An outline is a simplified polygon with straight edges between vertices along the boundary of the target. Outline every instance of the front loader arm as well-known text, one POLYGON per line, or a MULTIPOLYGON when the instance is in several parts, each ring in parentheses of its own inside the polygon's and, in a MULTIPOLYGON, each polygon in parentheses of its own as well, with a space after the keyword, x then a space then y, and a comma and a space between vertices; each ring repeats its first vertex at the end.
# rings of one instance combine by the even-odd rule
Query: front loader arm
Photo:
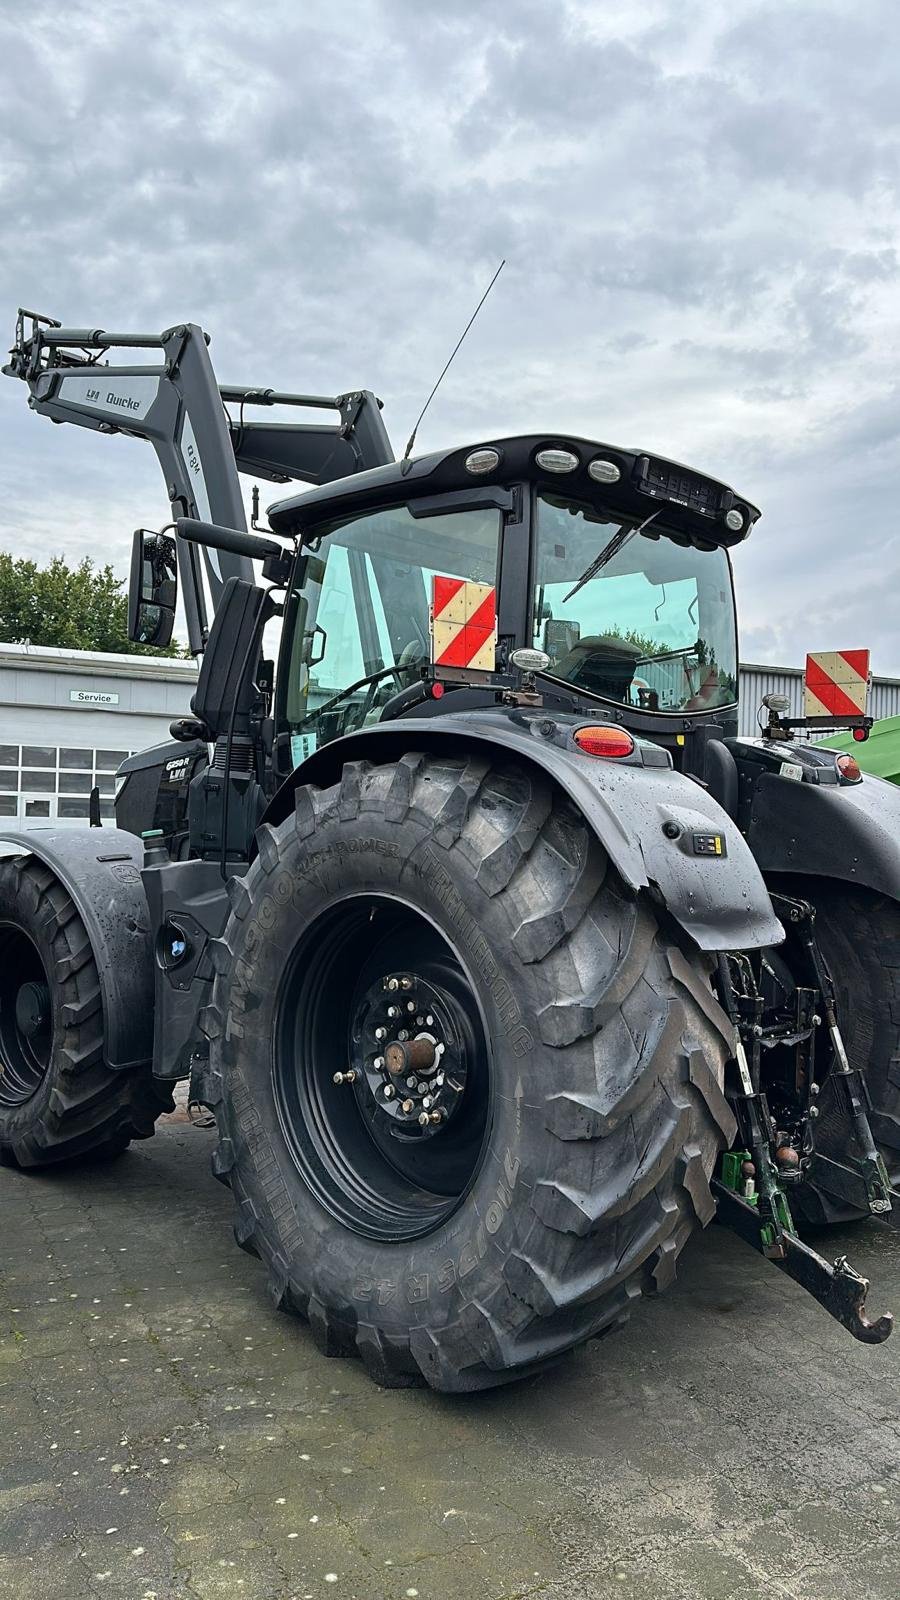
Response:
MULTIPOLYGON (((58 422, 68 422, 104 433, 120 433, 149 440, 155 450, 163 472, 173 518, 184 515, 243 529, 246 525, 239 480, 226 418, 202 329, 185 323, 157 335, 109 334, 101 330, 64 328, 20 311, 13 350, 4 371, 27 382, 30 408, 58 422), (152 365, 111 365, 100 357, 115 348, 157 350, 162 360, 152 365)), ((199 550, 178 540, 178 554, 190 644, 195 654, 204 648, 207 635, 206 605, 199 560, 204 559, 214 607, 231 576, 254 579, 251 560, 228 552, 199 550)))
POLYGON ((365 390, 335 397, 310 396, 266 390, 220 386, 222 401, 239 406, 239 419, 231 422, 232 447, 239 470, 280 484, 297 479, 312 484, 323 484, 394 461, 393 451, 381 417, 381 405, 373 393, 365 390), (336 425, 292 424, 244 421, 246 405, 261 406, 290 406, 337 410, 340 420, 336 425))
MULTIPOLYGON (((72 328, 20 309, 10 359, 2 371, 27 383, 31 409, 58 422, 146 439, 154 446, 164 477, 173 518, 190 517, 243 531, 247 527, 238 472, 246 472, 282 483, 296 479, 317 485, 385 464, 394 458, 376 397, 364 390, 334 397, 281 393, 274 390, 219 386, 211 363, 206 333, 196 324, 180 324, 159 334, 116 334, 97 329, 72 328), (334 409, 339 415, 335 426, 245 422, 245 408, 271 405, 334 409), (114 349, 158 351, 157 365, 110 365, 107 353, 114 349), (228 403, 238 410, 237 419, 227 414, 228 403)), ((191 545, 179 539, 177 548, 190 644, 194 654, 204 650, 208 632, 202 561, 215 608, 230 576, 255 581, 251 559, 233 552, 191 545)))

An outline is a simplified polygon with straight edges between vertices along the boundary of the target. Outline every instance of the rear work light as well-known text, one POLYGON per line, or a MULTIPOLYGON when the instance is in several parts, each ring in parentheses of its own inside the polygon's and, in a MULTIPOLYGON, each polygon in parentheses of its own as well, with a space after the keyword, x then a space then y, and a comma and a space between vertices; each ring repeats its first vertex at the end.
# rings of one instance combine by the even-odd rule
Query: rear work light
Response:
POLYGON ((591 478, 600 483, 609 484, 617 483, 621 477, 621 468, 614 462, 604 458, 596 458, 588 464, 588 472, 591 478))
POLYGON ((630 756, 635 748, 634 738, 625 729, 613 726, 592 725, 579 728, 573 733, 574 742, 583 753, 594 756, 610 758, 622 758, 630 756))
POLYGON ((536 454, 535 459, 538 466, 545 471, 555 473, 567 473, 576 469, 579 465, 579 457, 572 452, 562 448, 548 448, 540 449, 536 454))
POLYGON ((861 780, 862 772, 855 757, 847 753, 836 756, 836 767, 842 779, 848 782, 856 782, 861 780))
POLYGON ((494 471, 500 465, 500 454, 496 449, 489 447, 483 447, 470 452, 467 456, 464 463, 466 470, 475 475, 480 475, 494 471))

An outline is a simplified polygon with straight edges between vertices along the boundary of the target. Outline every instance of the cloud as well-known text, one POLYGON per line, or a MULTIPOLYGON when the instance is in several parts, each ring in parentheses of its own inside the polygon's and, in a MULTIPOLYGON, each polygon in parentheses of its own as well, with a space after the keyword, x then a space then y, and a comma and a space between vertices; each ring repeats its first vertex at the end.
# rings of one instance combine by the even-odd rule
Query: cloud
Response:
MULTIPOLYGON (((118 0, 35 0, 1 16, 0 187, 6 224, 0 246, 0 316, 24 302, 76 324, 155 330, 187 317, 208 328, 220 379, 330 393, 363 384, 379 391, 398 448, 499 257, 509 264, 422 427, 419 449, 539 426, 649 447, 718 474, 763 507, 763 521, 736 559, 748 653, 799 662, 807 647, 872 643, 876 670, 900 672, 891 585, 900 563, 893 506, 897 443, 900 12, 886 0, 805 4, 620 3, 448 0, 433 9, 410 0, 308 0, 247 6, 166 0, 139 9, 118 0)), ((22 387, 1 383, 0 544, 31 555, 103 553, 124 573, 130 528, 165 516, 164 490, 150 450, 30 417, 22 387)))

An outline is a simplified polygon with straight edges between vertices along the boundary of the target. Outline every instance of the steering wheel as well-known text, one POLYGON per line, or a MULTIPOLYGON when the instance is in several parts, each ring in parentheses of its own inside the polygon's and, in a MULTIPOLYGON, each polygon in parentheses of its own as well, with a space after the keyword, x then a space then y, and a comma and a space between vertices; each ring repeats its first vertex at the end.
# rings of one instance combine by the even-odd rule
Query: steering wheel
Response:
POLYGON ((403 687, 402 676, 405 670, 399 663, 386 669, 373 677, 368 687, 365 699, 361 708, 359 726, 364 725, 366 720, 373 708, 377 692, 386 679, 392 676, 399 689, 403 687))

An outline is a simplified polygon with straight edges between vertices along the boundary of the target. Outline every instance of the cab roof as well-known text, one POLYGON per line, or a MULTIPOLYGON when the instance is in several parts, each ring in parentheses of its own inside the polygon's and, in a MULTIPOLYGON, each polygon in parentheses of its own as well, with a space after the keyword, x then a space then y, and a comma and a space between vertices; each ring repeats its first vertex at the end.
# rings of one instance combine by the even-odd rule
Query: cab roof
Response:
POLYGON ((280 534, 296 534, 316 523, 352 515, 357 505, 386 506, 413 499, 467 491, 475 503, 480 495, 490 504, 490 491, 527 480, 546 492, 590 505, 610 518, 654 518, 654 531, 700 547, 733 546, 743 541, 760 515, 759 509, 717 479, 663 456, 572 436, 535 434, 482 440, 467 445, 385 465, 295 494, 274 503, 267 511, 271 528, 280 534), (467 462, 486 451, 495 452, 497 462, 474 472, 467 462), (555 451, 573 459, 563 470, 553 470, 545 464, 555 451), (598 481, 591 469, 607 478, 618 471, 616 482, 598 481))

